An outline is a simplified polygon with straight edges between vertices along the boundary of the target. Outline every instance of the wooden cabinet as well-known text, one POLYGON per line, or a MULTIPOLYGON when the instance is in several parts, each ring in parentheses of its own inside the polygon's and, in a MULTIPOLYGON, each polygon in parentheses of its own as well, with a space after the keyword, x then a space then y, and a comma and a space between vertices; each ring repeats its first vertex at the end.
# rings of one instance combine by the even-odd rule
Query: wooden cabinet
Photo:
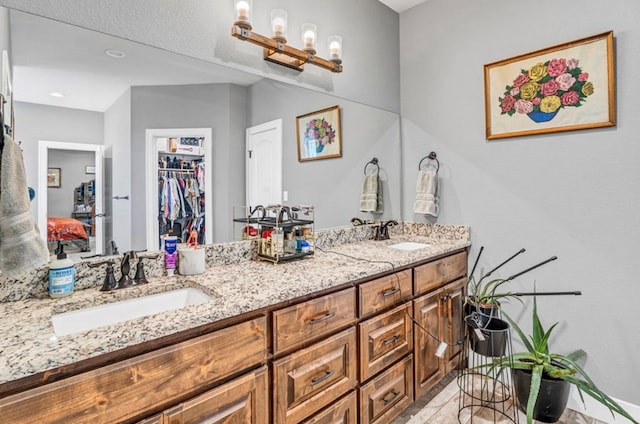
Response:
POLYGON ((466 279, 462 278, 428 294, 414 300, 414 312, 417 323, 415 327, 415 371, 416 397, 421 397, 450 371, 457 366, 457 361, 461 352, 461 346, 457 344, 461 336, 462 326, 462 303, 466 279), (435 355, 441 340, 446 342, 448 346, 442 358, 435 355))
POLYGON ((256 424, 268 424, 268 376, 266 366, 216 388, 166 411, 163 415, 163 424, 198 424, 202 423, 215 424, 235 423, 256 424))
POLYGON ((412 271, 408 269, 358 285, 358 304, 359 316, 362 318, 374 314, 390 307, 395 306, 412 297, 412 271))
POLYGON ((392 310, 369 319, 359 324, 360 368, 360 381, 365 381, 382 370, 412 351, 413 347, 412 322, 412 305, 408 303, 397 307, 392 310))
POLYGON ((414 268, 414 295, 419 295, 438 288, 442 287, 443 285, 467 274, 467 252, 461 252, 456 254, 442 258, 414 268))
POLYGON ((326 295, 273 312, 272 317, 273 322, 274 354, 279 354, 320 338, 347 326, 354 324, 356 319, 355 308, 355 288, 350 288, 336 293, 326 295))
POLYGON ((5 422, 44 422, 107 423, 128 421, 145 416, 145 412, 166 408, 214 383, 219 380, 266 361, 267 346, 266 339, 266 317, 262 317, 239 324, 174 345, 24 392, 0 399, 0 415, 5 422))
POLYGON ((357 400, 356 391, 353 391, 343 398, 337 401, 329 407, 325 408, 320 412, 311 418, 303 422, 303 424, 357 424, 357 400))
POLYGON ((412 404, 414 399, 413 368, 413 360, 411 355, 379 375, 360 388, 360 424, 378 424, 391 422, 396 417, 405 409, 412 404))
POLYGON ((351 327, 309 347, 295 352, 273 362, 273 407, 274 423, 296 423, 318 411, 352 389, 357 386, 357 343, 355 327, 351 327))

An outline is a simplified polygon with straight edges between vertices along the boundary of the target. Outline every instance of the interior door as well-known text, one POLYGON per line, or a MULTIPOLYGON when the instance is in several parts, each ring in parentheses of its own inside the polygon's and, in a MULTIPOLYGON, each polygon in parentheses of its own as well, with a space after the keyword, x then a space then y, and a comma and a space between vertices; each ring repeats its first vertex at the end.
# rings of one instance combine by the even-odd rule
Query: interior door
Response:
POLYGON ((282 118, 252 127, 246 129, 246 146, 247 150, 246 163, 246 205, 253 207, 260 205, 282 204, 282 118))

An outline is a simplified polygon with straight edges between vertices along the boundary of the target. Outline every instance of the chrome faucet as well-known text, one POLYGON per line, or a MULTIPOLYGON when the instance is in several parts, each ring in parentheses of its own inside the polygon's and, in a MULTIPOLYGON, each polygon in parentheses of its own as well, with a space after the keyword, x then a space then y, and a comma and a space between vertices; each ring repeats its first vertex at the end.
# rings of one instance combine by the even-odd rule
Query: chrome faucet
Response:
POLYGON ((394 225, 398 225, 398 222, 394 220, 389 220, 385 222, 381 222, 379 226, 377 228, 376 226, 376 231, 375 240, 386 240, 390 238, 388 230, 388 227, 394 225))

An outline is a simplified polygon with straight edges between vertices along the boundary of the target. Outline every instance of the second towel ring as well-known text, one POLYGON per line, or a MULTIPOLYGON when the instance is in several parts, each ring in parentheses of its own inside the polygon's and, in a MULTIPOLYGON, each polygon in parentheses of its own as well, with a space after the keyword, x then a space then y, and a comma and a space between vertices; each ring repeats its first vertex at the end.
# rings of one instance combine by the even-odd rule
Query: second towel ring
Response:
POLYGON ((365 165, 364 170, 364 174, 367 175, 367 167, 370 165, 374 165, 376 168, 376 174, 379 173, 379 168, 378 159, 374 157, 373 159, 366 164, 365 165))
POLYGON ((440 171, 439 170, 439 162, 437 158, 437 154, 436 153, 432 151, 427 156, 423 157, 419 163, 418 168, 419 172, 421 170, 423 161, 427 159, 428 159, 432 160, 436 162, 436 172, 440 171))

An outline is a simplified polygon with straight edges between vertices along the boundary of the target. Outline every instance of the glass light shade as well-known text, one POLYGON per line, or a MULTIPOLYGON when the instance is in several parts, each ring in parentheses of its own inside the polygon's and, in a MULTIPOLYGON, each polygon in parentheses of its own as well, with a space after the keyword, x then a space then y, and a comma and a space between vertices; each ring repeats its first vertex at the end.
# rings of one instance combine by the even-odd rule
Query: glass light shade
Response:
POLYGON ((341 63, 342 59, 342 37, 337 35, 333 35, 328 38, 329 52, 329 58, 332 62, 341 63))
POLYGON ((287 11, 280 9, 276 9, 271 11, 271 18, 272 38, 276 40, 281 41, 286 43, 287 33, 287 11))
POLYGON ((253 0, 234 0, 234 8, 235 12, 236 20, 235 24, 239 25, 239 26, 251 29, 251 17, 253 5, 253 0))
POLYGON ((316 53, 317 33, 317 25, 309 23, 302 24, 302 32, 303 50, 308 52, 314 54, 316 53))

